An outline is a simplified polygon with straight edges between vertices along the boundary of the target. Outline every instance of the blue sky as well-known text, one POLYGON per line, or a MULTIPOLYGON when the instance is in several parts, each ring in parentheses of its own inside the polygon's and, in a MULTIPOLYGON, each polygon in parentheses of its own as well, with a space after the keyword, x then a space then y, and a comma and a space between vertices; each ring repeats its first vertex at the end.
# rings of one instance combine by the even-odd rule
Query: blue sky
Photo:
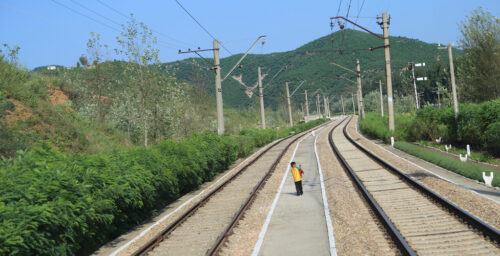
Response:
MULTIPOLYGON (((392 17, 389 34, 419 39, 426 42, 456 42, 460 36, 458 25, 476 7, 481 6, 496 16, 500 16, 500 0, 421 0, 415 1, 393 0, 358 0, 312 1, 256 0, 246 1, 224 0, 198 1, 179 0, 216 38, 218 38, 233 53, 243 53, 259 35, 267 35, 266 45, 254 48, 253 53, 265 53, 292 50, 310 41, 330 33, 329 17, 336 16, 341 2, 339 15, 346 16, 350 1, 349 17, 355 19, 359 15, 358 23, 375 32, 381 32, 380 28, 375 22, 375 17, 383 12, 388 12, 392 17)), ((75 65, 79 57, 86 52, 86 43, 92 31, 101 34, 104 43, 109 44, 111 49, 117 47, 115 38, 118 32, 109 27, 120 28, 109 20, 122 24, 126 22, 126 18, 103 5, 97 0, 0 0, 0 43, 21 46, 20 64, 28 68, 32 68, 42 65, 56 64, 68 66, 75 65), (106 24, 105 26, 77 14, 59 5, 53 1, 61 3, 106 24), (78 3, 106 17, 105 19, 81 7, 78 3)), ((177 54, 177 50, 197 47, 208 48, 212 47, 212 39, 172 0, 120 0, 99 0, 125 14, 133 13, 138 19, 163 35, 158 34, 161 62, 167 62, 192 56, 177 54)), ((222 57, 228 56, 228 52, 222 51, 222 57)), ((115 58, 111 52, 107 58, 115 58)))

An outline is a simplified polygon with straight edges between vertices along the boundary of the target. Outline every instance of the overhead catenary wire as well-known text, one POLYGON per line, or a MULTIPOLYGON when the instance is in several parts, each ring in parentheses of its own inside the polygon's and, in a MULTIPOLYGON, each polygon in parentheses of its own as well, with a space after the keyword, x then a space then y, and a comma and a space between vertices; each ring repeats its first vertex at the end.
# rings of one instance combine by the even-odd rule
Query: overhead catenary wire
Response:
POLYGON ((282 67, 281 68, 270 80, 263 88, 263 89, 267 88, 272 81, 277 77, 280 72, 281 74, 281 71, 287 67, 286 65, 282 67))
POLYGON ((365 3, 365 0, 363 0, 363 1, 360 8, 359 7, 358 15, 356 17, 355 23, 357 23, 357 22, 360 17, 360 15, 365 3))
POLYGON ((219 41, 219 45, 231 55, 235 55, 230 51, 217 39, 193 16, 178 0, 175 0, 178 5, 196 22, 211 38, 217 41, 219 41))

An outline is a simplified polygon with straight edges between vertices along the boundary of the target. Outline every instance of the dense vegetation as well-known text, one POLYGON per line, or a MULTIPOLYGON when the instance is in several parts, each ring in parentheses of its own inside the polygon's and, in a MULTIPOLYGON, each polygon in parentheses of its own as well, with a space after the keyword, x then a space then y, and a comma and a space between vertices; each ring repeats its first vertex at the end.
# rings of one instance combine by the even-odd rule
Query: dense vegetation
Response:
MULTIPOLYGON (((266 84, 285 64, 289 68, 278 75, 264 92, 265 104, 276 110, 286 103, 284 84, 290 82, 291 91, 303 80, 307 81, 292 100, 298 103, 295 108, 300 110, 300 103, 304 102, 303 90, 308 89, 311 103, 316 91, 324 95, 331 95, 348 97, 355 88, 353 84, 341 77, 355 80, 355 75, 348 73, 342 69, 330 64, 332 61, 355 70, 356 59, 360 59, 363 78, 363 93, 366 94, 378 88, 378 81, 382 80, 385 86, 384 69, 384 54, 383 50, 338 53, 324 52, 320 53, 312 51, 322 50, 368 48, 384 44, 381 40, 367 33, 354 30, 346 29, 317 39, 292 51, 267 54, 249 54, 243 62, 243 68, 235 70, 234 75, 242 75, 243 82, 248 86, 254 85, 257 80, 257 66, 261 66, 264 73, 269 74, 262 83, 266 84)), ((420 83, 424 93, 424 101, 437 101, 436 93, 432 91, 435 87, 437 82, 443 91, 448 87, 446 68, 448 61, 447 51, 438 50, 437 45, 403 37, 391 36, 391 61, 393 69, 393 87, 396 95, 406 95, 412 92, 410 73, 406 69, 409 61, 424 62, 428 65, 437 64, 428 70, 424 69, 418 70, 417 75, 424 75, 428 72, 434 75, 430 80, 420 83)), ((163 64, 167 70, 179 79, 204 88, 214 95, 213 74, 203 60, 196 58, 192 58, 176 62, 163 64)), ((229 78, 222 84, 225 103, 235 106, 247 106, 257 104, 258 97, 249 98, 244 94, 245 87, 240 84, 233 79, 229 78)), ((237 62, 241 55, 234 55, 221 60, 223 75, 237 62)), ((454 50, 455 57, 462 54, 460 50, 454 50)), ((315 111, 315 107, 311 107, 311 112, 315 111)))
MULTIPOLYGON (((442 137, 441 144, 452 144, 455 148, 460 147, 465 148, 466 143, 470 145, 472 150, 482 152, 482 154, 473 154, 473 159, 483 161, 491 158, 500 156, 500 99, 479 104, 468 103, 459 105, 460 112, 456 121, 453 108, 449 107, 440 109, 429 106, 416 112, 416 115, 395 115, 395 132, 391 132, 388 128, 388 116, 382 117, 377 113, 366 113, 366 118, 360 121, 360 130, 367 136, 381 139, 389 143, 391 135, 395 137, 396 142, 395 147, 408 153, 475 180, 482 181, 482 172, 491 170, 482 166, 468 163, 463 163, 459 160, 430 151, 426 149, 406 142, 424 141, 424 144, 442 137)), ((500 185, 500 180, 497 176, 494 182, 496 186, 500 185)))
POLYGON ((495 156, 500 156, 500 99, 492 101, 484 102, 480 104, 468 103, 459 105, 460 111, 457 120, 455 120, 453 108, 449 107, 440 109, 430 106, 420 110, 414 115, 396 115, 395 122, 396 126, 395 133, 388 131, 387 116, 383 118, 378 114, 374 113, 368 113, 365 119, 360 121, 361 130, 367 135, 380 138, 387 142, 393 135, 397 140, 416 141, 420 140, 433 141, 441 137, 442 143, 453 144, 458 146, 469 144, 472 149, 486 151, 495 156))
POLYGON ((472 11, 460 25, 462 36, 460 43, 464 49, 464 53, 463 57, 459 58, 457 67, 458 75, 458 80, 457 80, 461 101, 465 101, 480 102, 488 100, 492 100, 500 97, 500 19, 494 16, 480 7, 472 11))
POLYGON ((4 57, 0 55, 0 156, 12 158, 17 150, 24 150, 40 141, 49 141, 61 150, 68 152, 86 152, 90 153, 109 152, 115 147, 121 147, 126 146, 126 137, 124 133, 105 123, 93 123, 75 111, 72 103, 60 89, 65 86, 63 80, 31 73, 24 71, 5 61, 4 57))
POLYGON ((284 130, 278 134, 274 129, 241 131, 241 135, 227 136, 218 136, 213 133, 202 133, 191 136, 181 141, 167 140, 150 147, 136 147, 125 150, 117 150, 109 154, 84 155, 62 153, 46 142, 29 151, 20 153, 15 159, 0 161, 0 249, 0 255, 75 255, 89 252, 149 217, 160 207, 197 187, 203 182, 211 180, 219 173, 227 169, 237 158, 249 155, 253 150, 293 131, 300 132, 318 125, 327 120, 317 120, 284 130))

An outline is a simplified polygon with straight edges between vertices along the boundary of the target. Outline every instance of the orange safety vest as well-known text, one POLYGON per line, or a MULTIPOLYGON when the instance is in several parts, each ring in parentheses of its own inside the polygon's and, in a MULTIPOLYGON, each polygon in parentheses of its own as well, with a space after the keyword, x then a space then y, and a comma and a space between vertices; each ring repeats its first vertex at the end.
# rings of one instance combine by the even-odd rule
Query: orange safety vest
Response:
POLYGON ((300 174, 300 170, 299 172, 298 168, 294 167, 296 168, 292 168, 291 172, 295 183, 296 182, 303 180, 302 179, 302 178, 300 174))

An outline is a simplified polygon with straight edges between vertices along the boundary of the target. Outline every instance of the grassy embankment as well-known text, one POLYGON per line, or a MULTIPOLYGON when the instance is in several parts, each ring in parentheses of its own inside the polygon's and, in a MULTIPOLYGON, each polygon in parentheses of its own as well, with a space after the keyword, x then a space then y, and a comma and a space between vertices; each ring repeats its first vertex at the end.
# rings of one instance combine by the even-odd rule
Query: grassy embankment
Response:
MULTIPOLYGON (((458 129, 454 121, 448 123, 444 122, 450 120, 450 109, 444 109, 440 111, 436 109, 426 108, 417 112, 417 116, 403 115, 396 115, 395 120, 396 127, 395 132, 389 131, 387 116, 383 118, 376 113, 366 113, 366 118, 360 121, 360 129, 363 134, 373 138, 378 138, 386 142, 390 142, 390 137, 394 135, 396 142, 395 147, 405 152, 464 176, 478 181, 483 182, 482 172, 493 171, 482 166, 470 163, 464 163, 457 159, 433 152, 427 149, 412 144, 405 141, 427 140, 442 137, 444 143, 462 143, 471 142, 472 137, 467 133, 471 128, 465 124, 470 124, 476 122, 477 126, 480 127, 479 120, 468 120, 467 118, 474 116, 466 111, 459 116, 458 129), (452 136, 454 134, 460 134, 461 138, 460 141, 452 136)), ((495 137, 480 136, 480 138, 474 138, 476 146, 481 145, 483 149, 491 148, 496 154, 494 143, 495 137), (482 145, 479 141, 483 141, 482 145)), ((492 118, 489 119, 490 124, 483 125, 484 129, 483 134, 492 134, 496 128, 496 120, 500 120, 500 114, 498 119, 492 118)), ((500 176, 496 175, 493 182, 493 186, 500 186, 500 176)), ((483 105, 500 105, 500 100, 487 103, 483 103, 483 105)), ((454 120, 452 110, 451 112, 451 119, 454 120)), ((463 108, 471 108, 470 105, 463 108)))

